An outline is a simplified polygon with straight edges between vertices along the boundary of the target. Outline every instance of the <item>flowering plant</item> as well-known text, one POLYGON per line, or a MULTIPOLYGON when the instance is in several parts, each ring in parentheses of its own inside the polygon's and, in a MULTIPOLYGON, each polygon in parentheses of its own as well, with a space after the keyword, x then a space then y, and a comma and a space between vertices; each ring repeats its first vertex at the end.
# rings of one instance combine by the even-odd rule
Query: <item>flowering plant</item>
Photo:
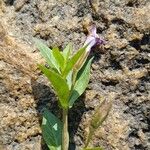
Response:
MULTIPOLYGON (((96 32, 96 28, 95 25, 94 25, 89 28, 89 33, 83 47, 77 51, 73 56, 72 53, 72 49, 73 49, 71 44, 68 44, 64 50, 60 52, 59 48, 55 47, 52 50, 38 40, 36 40, 36 44, 42 55, 45 59, 49 67, 47 67, 44 65, 38 65, 40 69, 50 81, 51 85, 54 89, 56 94, 58 97, 59 106, 62 108, 62 121, 61 121, 55 116, 47 110, 46 109, 43 115, 42 129, 43 137, 48 146, 50 150, 68 150, 69 144, 68 121, 68 110, 72 107, 74 103, 78 98, 85 90, 89 82, 90 70, 91 63, 93 58, 88 59, 88 56, 92 47, 103 44, 105 42, 101 39, 100 39, 96 32)), ((86 148, 89 142, 89 138, 88 137, 88 141, 86 144, 86 148)))

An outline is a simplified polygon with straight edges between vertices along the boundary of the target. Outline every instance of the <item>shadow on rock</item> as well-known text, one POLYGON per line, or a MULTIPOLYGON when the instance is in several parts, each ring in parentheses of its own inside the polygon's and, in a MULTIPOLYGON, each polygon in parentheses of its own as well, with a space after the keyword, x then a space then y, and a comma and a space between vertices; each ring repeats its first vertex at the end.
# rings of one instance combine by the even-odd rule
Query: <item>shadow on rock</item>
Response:
POLYGON ((69 127, 70 139, 70 143, 69 150, 75 150, 77 145, 78 146, 80 147, 83 143, 81 142, 83 141, 82 128, 80 132, 79 129, 80 131, 80 124, 83 114, 89 110, 89 109, 85 107, 85 103, 84 102, 85 97, 84 95, 82 96, 78 99, 70 110, 69 113, 69 127))
MULTIPOLYGON (((33 80, 33 78, 31 82, 32 88, 32 90, 34 98, 36 105, 36 110, 39 117, 39 123, 41 126, 42 120, 42 115, 44 111, 45 107, 46 108, 54 114, 59 117, 60 117, 61 110, 59 108, 57 104, 57 99, 56 101, 55 95, 51 88, 43 83, 37 80, 33 80)), ((42 139, 41 144, 41 149, 44 150, 49 150, 47 146, 42 139)))
POLYGON ((5 3, 8 5, 13 5, 13 4, 15 0, 5 0, 5 3))

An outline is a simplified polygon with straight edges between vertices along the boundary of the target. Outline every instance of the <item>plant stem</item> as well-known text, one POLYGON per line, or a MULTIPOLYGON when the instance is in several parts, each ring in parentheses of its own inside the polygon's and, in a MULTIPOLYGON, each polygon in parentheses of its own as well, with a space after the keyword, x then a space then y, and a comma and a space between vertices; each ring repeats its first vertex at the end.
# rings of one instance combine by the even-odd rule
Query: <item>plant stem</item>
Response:
POLYGON ((89 146, 90 140, 91 140, 94 133, 94 129, 92 128, 91 127, 87 138, 87 140, 84 148, 87 148, 88 144, 89 146))
POLYGON ((68 126, 68 109, 63 109, 63 125, 62 138, 62 150, 68 150, 69 146, 69 139, 68 126))

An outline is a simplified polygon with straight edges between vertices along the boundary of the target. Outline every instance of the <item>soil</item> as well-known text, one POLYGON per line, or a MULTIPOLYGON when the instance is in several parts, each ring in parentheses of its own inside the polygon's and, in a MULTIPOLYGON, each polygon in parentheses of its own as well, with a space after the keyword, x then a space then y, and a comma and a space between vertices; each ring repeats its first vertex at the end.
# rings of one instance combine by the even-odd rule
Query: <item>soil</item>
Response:
POLYGON ((48 81, 37 68, 37 63, 44 63, 44 61, 35 47, 33 41, 34 37, 39 38, 50 47, 57 46, 63 49, 68 42, 72 42, 76 51, 82 46, 86 38, 86 33, 85 29, 86 23, 91 22, 96 23, 98 35, 106 40, 106 44, 102 47, 90 53, 94 58, 92 65, 90 82, 86 91, 76 103, 70 111, 69 121, 70 139, 70 150, 79 150, 84 146, 90 120, 93 113, 101 101, 101 99, 112 100, 112 108, 108 117, 101 127, 96 132, 90 144, 91 147, 101 146, 106 150, 150 150, 150 52, 150 4, 149 0, 76 0, 72 1, 66 0, 0 0, 0 98, 0 150, 48 150, 42 138, 40 124, 41 126, 42 113, 45 107, 59 117, 61 117, 61 111, 57 105, 57 99, 52 89, 49 85, 48 81))

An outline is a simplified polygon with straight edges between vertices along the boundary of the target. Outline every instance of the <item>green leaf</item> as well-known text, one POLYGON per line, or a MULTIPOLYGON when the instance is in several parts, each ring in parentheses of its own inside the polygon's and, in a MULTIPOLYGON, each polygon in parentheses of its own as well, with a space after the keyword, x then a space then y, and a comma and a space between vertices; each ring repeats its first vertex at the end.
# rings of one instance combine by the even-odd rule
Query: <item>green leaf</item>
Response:
POLYGON ((59 48, 58 47, 54 47, 52 50, 53 56, 54 56, 56 61, 57 61, 57 63, 61 69, 62 71, 64 68, 64 58, 60 51, 59 52, 59 48))
POLYGON ((55 116, 50 112, 47 110, 45 110, 43 116, 42 127, 42 131, 43 137, 50 150, 61 150, 61 142, 62 126, 63 126, 61 121, 55 116))
POLYGON ((68 62, 66 67, 63 73, 63 77, 64 75, 66 77, 70 71, 71 70, 72 70, 74 66, 77 62, 83 53, 85 52, 86 48, 87 47, 84 47, 82 48, 78 51, 77 52, 68 62))
POLYGON ((79 96, 83 93, 88 85, 90 75, 90 71, 91 63, 93 59, 92 57, 90 60, 86 61, 86 62, 79 72, 78 71, 76 82, 71 96, 69 102, 69 107, 72 107, 74 102, 76 101, 79 96))
POLYGON ((68 108, 69 91, 69 88, 67 84, 67 81, 62 78, 59 74, 50 69, 48 69, 44 66, 43 65, 39 65, 39 67, 41 70, 47 77, 51 83, 56 92, 57 96, 58 94, 59 101, 62 107, 64 108, 68 108))
POLYGON ((70 71, 66 78, 67 79, 67 83, 69 87, 69 89, 71 89, 72 83, 72 73, 74 72, 70 71))
POLYGON ((58 64, 57 64, 55 59, 52 53, 52 50, 49 48, 39 40, 38 39, 34 39, 35 43, 35 44, 40 51, 42 55, 43 56, 50 67, 53 68, 57 69, 59 72, 59 69, 58 64))
POLYGON ((72 44, 70 42, 63 51, 63 55, 66 62, 67 62, 68 59, 70 55, 70 51, 71 52, 73 48, 72 49, 72 44))
POLYGON ((82 150, 104 150, 104 149, 100 147, 97 147, 93 148, 85 148, 82 150))

